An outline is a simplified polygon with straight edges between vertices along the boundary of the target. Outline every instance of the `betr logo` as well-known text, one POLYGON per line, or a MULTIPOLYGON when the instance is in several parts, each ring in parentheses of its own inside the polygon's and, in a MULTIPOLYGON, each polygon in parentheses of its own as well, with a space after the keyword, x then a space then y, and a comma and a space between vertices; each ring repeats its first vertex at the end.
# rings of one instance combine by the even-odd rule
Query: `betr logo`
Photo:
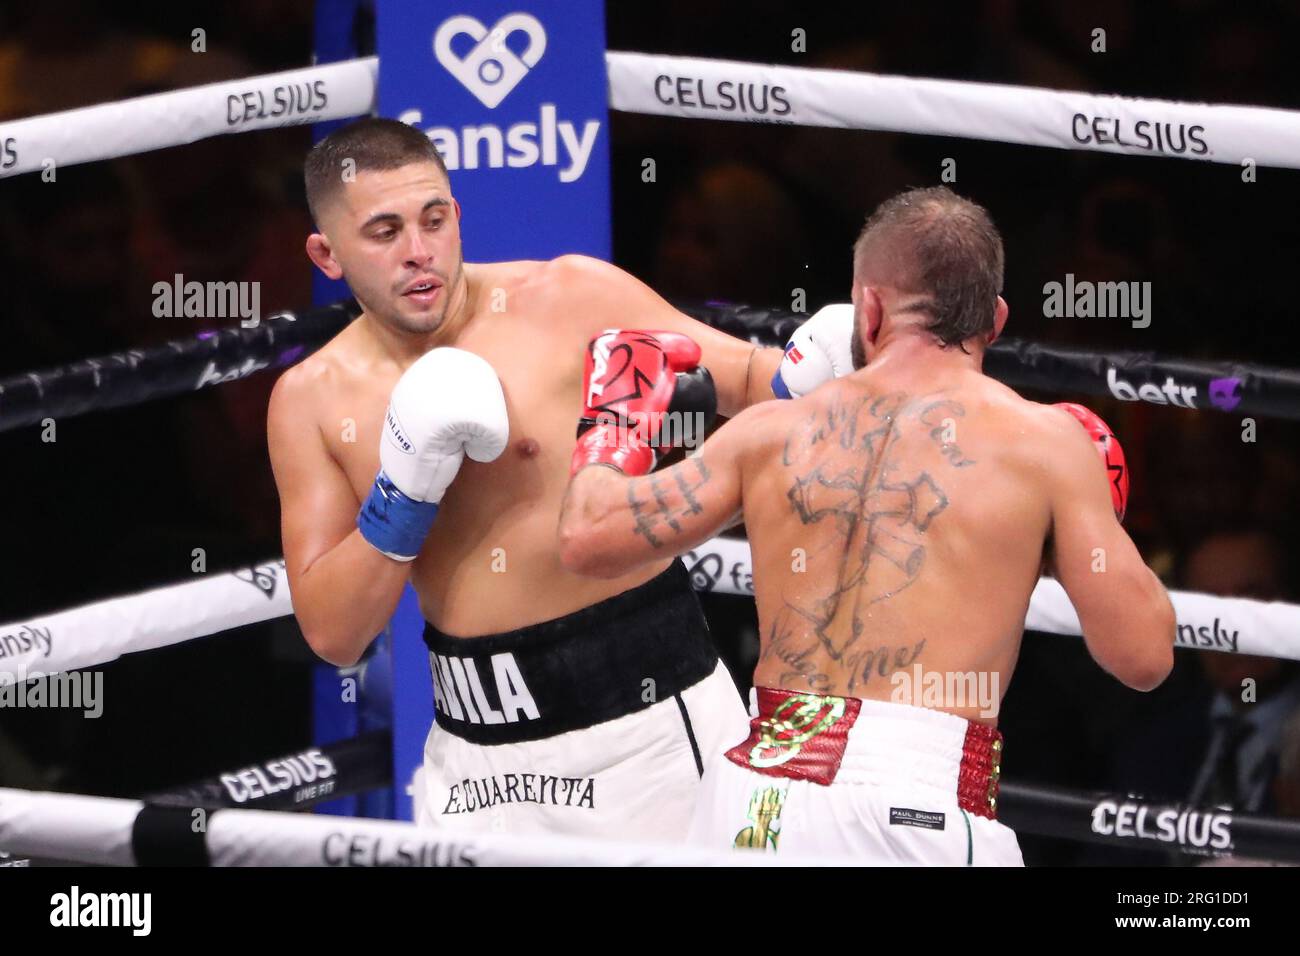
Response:
POLYGON ((1183 408, 1196 408, 1195 400, 1197 393, 1197 387, 1176 384, 1172 376, 1168 376, 1164 385, 1160 386, 1153 383, 1145 383, 1135 386, 1127 381, 1119 379, 1115 367, 1107 369, 1107 386, 1114 397, 1123 401, 1136 401, 1140 400, 1161 405, 1172 405, 1183 408))
POLYGON ((1212 379, 1209 388, 1209 400, 1213 406, 1224 411, 1232 411, 1241 401, 1241 393, 1242 379, 1234 377, 1212 379))

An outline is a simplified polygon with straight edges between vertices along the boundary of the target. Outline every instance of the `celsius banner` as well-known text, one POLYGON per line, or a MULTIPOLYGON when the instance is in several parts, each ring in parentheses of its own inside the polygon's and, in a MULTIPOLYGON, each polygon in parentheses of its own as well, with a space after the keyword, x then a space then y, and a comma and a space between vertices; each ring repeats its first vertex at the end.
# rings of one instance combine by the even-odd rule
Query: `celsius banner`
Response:
MULTIPOLYGON (((377 7, 377 50, 380 62, 379 113, 422 129, 439 149, 449 171, 452 192, 462 208, 461 230, 466 261, 547 259, 570 252, 609 259, 610 243, 608 104, 603 0, 466 0, 460 3, 428 0, 379 0, 377 7)), ((417 604, 409 587, 392 622, 393 768, 397 818, 412 819, 412 804, 405 787, 422 760, 423 743, 433 719, 433 687, 417 604)))

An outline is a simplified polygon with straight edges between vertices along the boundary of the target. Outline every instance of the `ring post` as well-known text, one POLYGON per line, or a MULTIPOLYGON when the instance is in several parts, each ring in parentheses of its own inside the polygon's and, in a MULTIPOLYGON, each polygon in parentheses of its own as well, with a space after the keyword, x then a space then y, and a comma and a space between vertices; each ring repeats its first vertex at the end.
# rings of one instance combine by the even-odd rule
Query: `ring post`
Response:
MULTIPOLYGON (((484 0, 448 6, 433 0, 377 0, 377 49, 380 59, 379 113, 420 127, 437 146, 449 170, 453 193, 462 206, 461 234, 467 258, 477 262, 548 258, 577 252, 608 260, 611 248, 607 83, 603 0, 484 0)), ((396 817, 412 820, 412 800, 406 789, 420 763, 433 715, 433 692, 427 651, 421 638, 424 624, 409 586, 391 623, 393 686, 393 758, 396 817)))

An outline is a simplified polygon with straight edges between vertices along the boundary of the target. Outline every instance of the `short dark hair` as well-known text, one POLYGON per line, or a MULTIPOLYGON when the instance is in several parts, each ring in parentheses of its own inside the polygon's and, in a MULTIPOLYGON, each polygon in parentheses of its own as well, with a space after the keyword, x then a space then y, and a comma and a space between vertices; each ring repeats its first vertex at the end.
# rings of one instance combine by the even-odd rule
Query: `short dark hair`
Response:
POLYGON ((349 123, 320 140, 309 152, 304 163, 304 175, 307 201, 314 221, 319 225, 321 210, 343 185, 342 173, 346 159, 353 162, 352 171, 396 169, 412 163, 433 162, 446 177, 447 171, 442 158, 429 138, 419 129, 393 119, 368 117, 349 123))
POLYGON ((989 333, 993 328, 997 297, 1003 284, 1004 256, 1002 238, 985 208, 961 197, 944 186, 910 189, 883 202, 868 218, 854 246, 855 282, 871 276, 922 298, 908 307, 928 313, 931 318, 925 328, 945 346, 959 345, 973 336, 989 333))

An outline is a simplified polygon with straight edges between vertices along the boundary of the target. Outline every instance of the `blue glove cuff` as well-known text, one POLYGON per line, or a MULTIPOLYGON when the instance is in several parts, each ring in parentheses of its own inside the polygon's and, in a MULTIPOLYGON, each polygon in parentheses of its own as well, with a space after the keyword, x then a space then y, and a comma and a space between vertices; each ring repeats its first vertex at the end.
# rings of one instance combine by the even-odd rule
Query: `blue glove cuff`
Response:
POLYGON ((784 382, 779 369, 772 378, 771 385, 772 390, 776 398, 781 399, 791 399, 793 396, 784 382))
POLYGON ((363 537, 377 549, 388 556, 401 561, 412 561, 418 554, 437 514, 437 503, 418 501, 407 496, 396 487, 384 472, 380 471, 357 517, 357 525, 363 537))

